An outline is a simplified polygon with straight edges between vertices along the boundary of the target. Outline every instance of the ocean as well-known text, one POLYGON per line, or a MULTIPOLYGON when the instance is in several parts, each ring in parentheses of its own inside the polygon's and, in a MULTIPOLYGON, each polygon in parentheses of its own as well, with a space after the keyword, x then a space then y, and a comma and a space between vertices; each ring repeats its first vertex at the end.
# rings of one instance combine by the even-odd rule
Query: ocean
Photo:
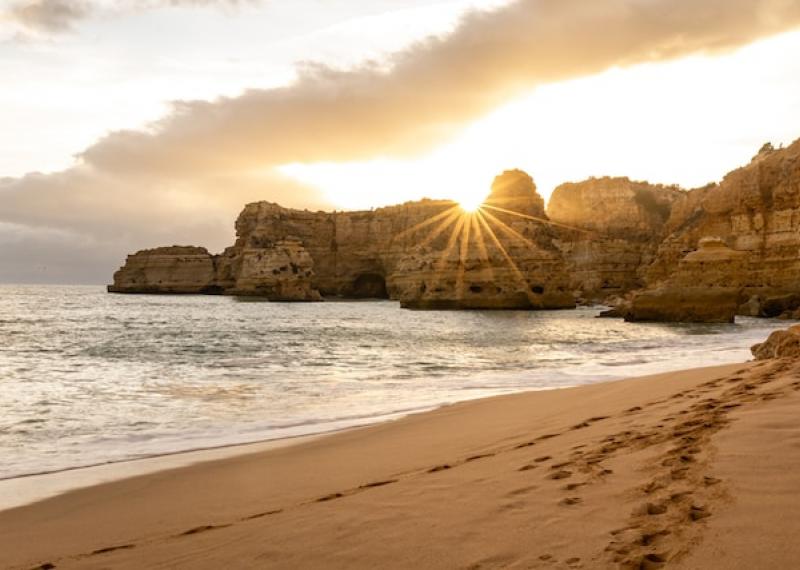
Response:
POLYGON ((750 347, 786 323, 740 317, 735 325, 634 324, 595 318, 602 307, 553 312, 409 311, 390 301, 332 302, 309 304, 273 303, 227 297, 111 295, 98 286, 0 286, 0 480, 164 454, 322 432, 371 423, 459 401, 516 391, 559 388, 658 372, 748 360, 750 347))

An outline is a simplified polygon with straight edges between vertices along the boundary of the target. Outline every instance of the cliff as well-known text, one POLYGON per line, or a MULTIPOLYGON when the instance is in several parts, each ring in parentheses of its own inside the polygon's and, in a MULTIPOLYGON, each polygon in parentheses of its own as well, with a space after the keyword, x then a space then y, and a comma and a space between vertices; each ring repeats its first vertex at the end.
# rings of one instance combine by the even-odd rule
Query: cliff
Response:
POLYGON ((673 274, 656 287, 636 294, 625 314, 627 321, 713 322, 733 322, 739 305, 740 289, 733 285, 734 277, 741 274, 746 257, 746 253, 730 249, 721 238, 709 237, 700 240, 699 248, 682 258, 673 274))
POLYGON ((536 309, 574 308, 575 301, 568 288, 569 280, 564 261, 555 243, 557 233, 548 222, 543 203, 530 176, 519 170, 505 172, 494 180, 491 192, 481 208, 475 212, 464 212, 456 207, 432 231, 426 230, 419 236, 400 236, 395 241, 403 252, 390 277, 390 288, 402 305, 409 308, 536 309))
POLYGON ((696 249, 701 238, 712 236, 720 237, 731 249, 746 253, 743 266, 735 273, 726 273, 727 284, 744 288, 749 292, 761 290, 779 290, 796 291, 800 285, 800 192, 800 140, 786 148, 777 150, 768 145, 746 166, 730 172, 719 185, 712 185, 687 193, 679 207, 674 209, 667 225, 670 232, 658 249, 655 261, 646 271, 647 282, 652 285, 664 279, 676 269, 680 260, 686 253, 696 249))
POLYGON ((670 218, 673 206, 684 197, 685 192, 677 188, 632 181, 627 178, 604 178, 591 179, 578 183, 567 183, 555 188, 546 211, 550 219, 560 225, 560 239, 556 242, 565 260, 570 277, 570 287, 580 295, 593 300, 603 300, 612 295, 620 295, 644 285, 643 271, 654 259, 658 245, 666 234, 666 222, 670 218))
POLYGON ((108 287, 109 292, 142 293, 201 293, 210 294, 220 292, 215 286, 216 271, 214 258, 205 248, 189 246, 170 246, 140 251, 127 257, 125 265, 114 274, 114 284, 108 287))
MULTIPOLYGON (((720 183, 690 191, 675 204, 666 225, 669 233, 659 246, 653 263, 644 269, 647 290, 636 297, 650 304, 661 305, 672 320, 693 320, 691 313, 676 316, 674 308, 667 310, 667 305, 675 305, 674 291, 683 289, 684 305, 688 307, 710 303, 706 296, 712 291, 719 296, 725 291, 724 300, 714 301, 719 317, 723 311, 728 321, 734 319, 730 309, 732 293, 738 306, 734 312, 755 316, 777 316, 783 313, 790 317, 800 306, 800 179, 800 140, 786 148, 777 150, 766 144, 749 164, 730 173, 720 183)), ((635 297, 633 304, 634 319, 637 302, 635 297)))
POLYGON ((410 308, 552 309, 574 306, 575 300, 598 301, 626 298, 617 312, 631 320, 701 321, 730 322, 735 313, 757 316, 800 316, 800 140, 784 150, 766 145, 747 165, 728 174, 720 183, 688 191, 621 178, 594 178, 557 187, 546 209, 530 176, 516 169, 497 176, 483 205, 476 212, 466 212, 453 201, 425 200, 367 211, 349 212, 313 212, 288 209, 269 202, 248 203, 236 221, 237 241, 220 255, 211 255, 204 248, 174 247, 145 250, 129 256, 108 291, 142 293, 215 293, 263 296, 272 300, 314 301, 326 296, 391 298, 410 308))
POLYGON ((569 293, 567 269, 555 243, 556 233, 548 224, 543 202, 528 174, 511 170, 496 178, 483 209, 473 213, 464 212, 455 202, 426 200, 368 211, 352 212, 313 212, 288 209, 269 202, 248 203, 236 221, 237 241, 218 257, 202 249, 202 264, 194 274, 189 269, 188 250, 167 248, 143 251, 129 257, 123 268, 116 273, 109 291, 134 293, 165 292, 199 293, 204 292, 263 296, 271 300, 316 300, 324 296, 393 298, 410 308, 530 308, 545 309, 575 307, 574 297, 569 293))

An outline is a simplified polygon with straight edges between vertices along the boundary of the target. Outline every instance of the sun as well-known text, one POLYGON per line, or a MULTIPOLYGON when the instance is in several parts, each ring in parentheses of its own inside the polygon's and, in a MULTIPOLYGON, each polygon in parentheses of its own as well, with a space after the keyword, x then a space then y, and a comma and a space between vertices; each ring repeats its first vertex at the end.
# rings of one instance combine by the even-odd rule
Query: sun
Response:
POLYGON ((485 195, 481 194, 476 194, 474 195, 469 195, 463 196, 457 200, 460 207, 464 212, 471 213, 478 211, 485 201, 485 195))

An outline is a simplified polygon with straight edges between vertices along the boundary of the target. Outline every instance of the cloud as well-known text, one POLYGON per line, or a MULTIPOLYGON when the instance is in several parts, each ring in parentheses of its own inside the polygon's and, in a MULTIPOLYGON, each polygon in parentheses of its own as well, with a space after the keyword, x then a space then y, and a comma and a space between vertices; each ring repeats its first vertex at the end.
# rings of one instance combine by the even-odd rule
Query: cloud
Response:
POLYGON ((467 121, 537 85, 596 72, 612 67, 672 58, 691 53, 728 49, 795 26, 800 22, 800 3, 767 0, 525 0, 495 12, 470 14, 452 36, 424 41, 392 57, 389 73, 384 65, 368 64, 354 70, 343 71, 309 63, 301 67, 298 82, 286 88, 250 91, 238 97, 209 102, 188 100, 174 104, 172 113, 146 131, 121 131, 112 134, 85 151, 81 158, 100 168, 121 171, 182 172, 192 163, 201 168, 226 170, 300 161, 358 159, 381 154, 415 153, 452 135, 467 121))
MULTIPOLYGON (((106 2, 86 0, 18 0, 6 11, 5 16, 10 20, 29 30, 51 34, 60 33, 69 31, 80 21, 109 7, 106 2)), ((119 12, 147 9, 157 9, 170 6, 175 7, 187 6, 202 7, 217 5, 231 7, 257 3, 262 0, 124 0, 111 5, 115 10, 119 12)))
POLYGON ((294 84, 279 89, 251 90, 238 97, 216 100, 175 102, 171 113, 145 130, 113 132, 84 151, 76 168, 51 175, 33 175, 0 184, 0 220, 92 234, 117 242, 121 261, 124 246, 136 242, 136 247, 155 245, 155 239, 214 246, 222 241, 221 218, 229 225, 243 201, 258 198, 275 200, 289 206, 324 205, 319 195, 279 176, 274 168, 287 163, 346 160, 417 154, 453 136, 471 120, 538 85, 599 72, 612 67, 670 59, 692 53, 728 50, 800 25, 800 2, 778 0, 522 0, 492 12, 475 12, 465 17, 453 34, 420 42, 385 62, 366 64, 351 71, 304 63, 294 84))
POLYGON ((27 0, 13 4, 8 11, 9 18, 27 28, 33 30, 52 33, 68 31, 74 23, 89 15, 91 11, 91 4, 77 0, 27 0))

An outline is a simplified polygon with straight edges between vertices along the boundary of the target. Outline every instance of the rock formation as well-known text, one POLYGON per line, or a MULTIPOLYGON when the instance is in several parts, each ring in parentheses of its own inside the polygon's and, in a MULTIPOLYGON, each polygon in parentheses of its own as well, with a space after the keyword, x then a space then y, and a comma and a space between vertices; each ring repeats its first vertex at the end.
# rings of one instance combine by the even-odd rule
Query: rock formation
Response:
POLYGON ((686 193, 667 222, 669 234, 659 247, 655 261, 646 271, 647 281, 652 284, 664 279, 673 272, 685 254, 697 248, 700 239, 709 236, 719 236, 731 249, 747 253, 743 266, 734 273, 727 273, 728 285, 741 287, 749 294, 780 291, 797 292, 800 273, 800 152, 800 140, 785 149, 777 150, 768 145, 746 166, 729 173, 719 185, 712 185, 686 193))
POLYGON ((214 287, 216 272, 214 258, 205 248, 188 246, 171 246, 140 251, 127 257, 125 265, 114 274, 114 284, 108 287, 109 292, 126 293, 204 293, 208 294, 222 292, 214 287))
POLYGON ((391 287, 402 306, 410 308, 527 309, 573 308, 576 302, 568 289, 568 276, 564 262, 554 242, 557 233, 548 223, 542 199, 538 196, 532 178, 520 171, 508 171, 495 179, 489 196, 478 212, 468 213, 455 210, 449 225, 441 225, 442 231, 437 240, 424 239, 401 256, 400 262, 391 276, 391 287))
POLYGON ((324 296, 393 298, 410 308, 525 308, 548 309, 574 307, 575 301, 568 289, 568 276, 563 259, 554 243, 556 233, 547 221, 543 202, 528 174, 512 170, 496 178, 484 208, 478 213, 465 213, 455 202, 427 200, 362 212, 315 212, 292 210, 265 201, 247 205, 236 221, 237 242, 217 257, 202 249, 206 266, 189 281, 163 276, 178 275, 187 262, 184 249, 147 250, 130 256, 125 266, 115 276, 112 292, 215 292, 239 295, 260 295, 272 300, 316 300, 324 296))
POLYGON ((659 243, 666 236, 666 223, 671 214, 673 205, 681 199, 685 193, 677 188, 632 181, 627 178, 607 178, 594 178, 578 183, 566 183, 555 189, 549 202, 547 212, 551 220, 559 224, 561 236, 557 243, 566 261, 572 290, 591 300, 601 301, 613 295, 619 295, 644 285, 643 270, 653 261, 659 243))
POLYGON ((643 269, 648 290, 636 296, 633 304, 634 319, 637 301, 652 315, 653 306, 660 305, 664 320, 711 320, 734 319, 729 313, 732 294, 738 295, 736 312, 756 316, 792 315, 800 305, 800 228, 800 140, 786 149, 776 150, 767 144, 747 166, 729 173, 719 185, 711 185, 685 193, 674 204, 666 226, 669 234, 659 246, 653 263, 643 269), (711 302, 718 310, 710 314, 696 312, 694 306, 711 302), (686 312, 680 314, 674 295, 680 289, 686 312), (705 240, 710 236, 716 236, 713 241, 705 240))
POLYGON ((795 358, 800 357, 800 325, 795 325, 786 330, 773 331, 765 342, 752 346, 751 351, 757 360, 761 360, 786 357, 795 358))
POLYGON ((740 288, 731 285, 731 276, 740 274, 747 254, 730 249, 721 238, 708 237, 700 240, 699 249, 685 256, 671 276, 654 288, 635 294, 624 315, 626 320, 637 321, 712 322, 733 322, 740 303, 740 288))
POLYGON ((236 222, 237 241, 220 255, 210 255, 205 249, 189 247, 156 248, 131 255, 108 289, 113 292, 218 293, 262 296, 275 300, 316 300, 323 296, 392 298, 411 308, 561 308, 574 306, 575 298, 590 301, 625 299, 612 314, 636 320, 731 322, 736 315, 800 317, 800 140, 784 150, 765 146, 749 165, 729 173, 722 182, 689 191, 619 178, 596 178, 557 187, 546 210, 531 178, 522 171, 507 171, 497 178, 483 206, 475 213, 464 212, 454 201, 426 200, 361 212, 315 212, 287 209, 269 202, 248 203, 236 222))

